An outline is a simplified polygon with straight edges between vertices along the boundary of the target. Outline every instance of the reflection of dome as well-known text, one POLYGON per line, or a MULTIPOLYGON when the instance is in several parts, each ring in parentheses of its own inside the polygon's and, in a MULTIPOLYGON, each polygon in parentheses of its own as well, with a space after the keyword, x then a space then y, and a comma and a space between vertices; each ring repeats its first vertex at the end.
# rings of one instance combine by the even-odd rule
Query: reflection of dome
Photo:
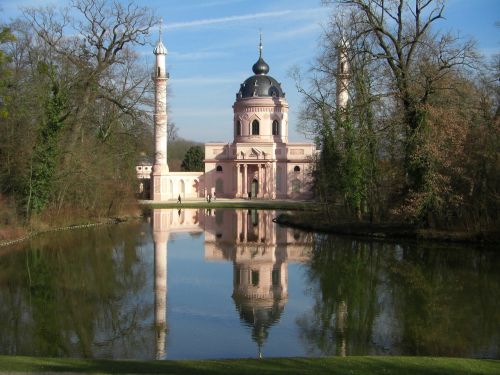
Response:
POLYGON ((279 321, 284 310, 285 300, 273 299, 249 299, 244 297, 232 295, 236 308, 239 313, 241 319, 245 325, 252 328, 252 338, 258 345, 260 349, 265 342, 268 336, 268 330, 279 321))

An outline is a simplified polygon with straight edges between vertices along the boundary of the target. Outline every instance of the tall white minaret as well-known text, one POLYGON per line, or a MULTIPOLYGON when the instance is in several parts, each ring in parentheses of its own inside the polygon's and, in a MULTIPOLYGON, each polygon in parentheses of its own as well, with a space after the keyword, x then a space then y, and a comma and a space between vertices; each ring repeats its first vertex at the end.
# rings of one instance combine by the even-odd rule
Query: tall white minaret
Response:
POLYGON ((349 98, 348 88, 349 84, 350 76, 349 62, 347 53, 348 49, 348 43, 343 36, 342 36, 337 47, 338 58, 337 75, 337 110, 346 110, 349 98))
POLYGON ((153 75, 155 94, 154 125, 155 135, 155 157, 152 175, 152 200, 164 201, 168 199, 168 184, 167 175, 169 171, 167 161, 167 91, 167 81, 169 77, 166 68, 166 60, 167 50, 161 40, 161 25, 158 42, 154 50, 156 57, 155 71, 153 75))

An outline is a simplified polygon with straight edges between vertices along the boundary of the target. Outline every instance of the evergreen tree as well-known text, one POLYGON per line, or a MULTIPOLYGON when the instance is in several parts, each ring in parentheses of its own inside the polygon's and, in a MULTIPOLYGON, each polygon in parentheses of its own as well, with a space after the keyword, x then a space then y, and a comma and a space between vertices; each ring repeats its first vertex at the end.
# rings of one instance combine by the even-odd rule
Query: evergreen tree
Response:
POLYGON ((204 165, 203 161, 205 156, 203 149, 199 146, 191 146, 187 151, 181 165, 183 171, 201 171, 204 169, 204 165))

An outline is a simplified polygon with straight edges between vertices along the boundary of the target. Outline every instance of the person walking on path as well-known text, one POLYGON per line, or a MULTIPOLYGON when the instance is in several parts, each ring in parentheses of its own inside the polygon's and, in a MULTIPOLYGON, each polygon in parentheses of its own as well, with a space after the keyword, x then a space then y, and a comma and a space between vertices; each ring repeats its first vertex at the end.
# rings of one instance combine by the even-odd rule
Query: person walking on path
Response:
POLYGON ((181 195, 179 194, 178 198, 177 203, 181 204, 181 195))
POLYGON ((216 192, 214 192, 213 199, 215 202, 216 200, 216 192))

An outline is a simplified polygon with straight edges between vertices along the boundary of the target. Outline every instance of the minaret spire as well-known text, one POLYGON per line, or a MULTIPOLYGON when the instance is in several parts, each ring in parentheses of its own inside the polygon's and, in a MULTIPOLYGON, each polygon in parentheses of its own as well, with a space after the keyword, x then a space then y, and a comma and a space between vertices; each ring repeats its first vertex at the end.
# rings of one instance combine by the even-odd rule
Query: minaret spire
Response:
POLYGON ((162 31, 163 23, 163 19, 162 17, 160 21, 159 32, 159 37, 158 41, 159 43, 162 39, 162 31))
POLYGON ((262 52, 263 48, 262 41, 262 32, 263 31, 259 30, 260 37, 259 50, 259 58, 262 58, 262 52))

